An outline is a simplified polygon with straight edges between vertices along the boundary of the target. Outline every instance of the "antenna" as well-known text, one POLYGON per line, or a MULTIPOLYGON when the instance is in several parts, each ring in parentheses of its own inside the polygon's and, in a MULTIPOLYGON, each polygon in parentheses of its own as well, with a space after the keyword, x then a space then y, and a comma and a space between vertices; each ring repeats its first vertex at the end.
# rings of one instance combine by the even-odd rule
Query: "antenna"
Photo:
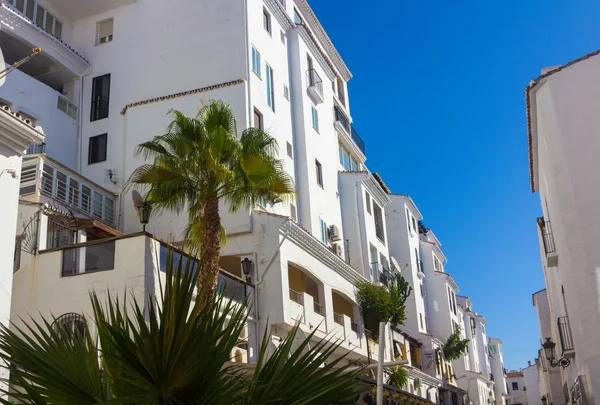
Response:
POLYGON ((142 197, 138 191, 137 190, 133 190, 132 193, 132 199, 136 210, 140 209, 144 204, 144 201, 142 197))

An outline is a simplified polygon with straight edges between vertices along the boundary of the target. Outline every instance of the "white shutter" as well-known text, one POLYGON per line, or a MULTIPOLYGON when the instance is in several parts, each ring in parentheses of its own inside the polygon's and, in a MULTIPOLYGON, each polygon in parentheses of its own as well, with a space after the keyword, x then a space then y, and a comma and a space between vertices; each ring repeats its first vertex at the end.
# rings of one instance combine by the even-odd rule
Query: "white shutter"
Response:
POLYGON ((98 23, 98 43, 104 43, 112 41, 113 35, 114 19, 110 19, 98 23))

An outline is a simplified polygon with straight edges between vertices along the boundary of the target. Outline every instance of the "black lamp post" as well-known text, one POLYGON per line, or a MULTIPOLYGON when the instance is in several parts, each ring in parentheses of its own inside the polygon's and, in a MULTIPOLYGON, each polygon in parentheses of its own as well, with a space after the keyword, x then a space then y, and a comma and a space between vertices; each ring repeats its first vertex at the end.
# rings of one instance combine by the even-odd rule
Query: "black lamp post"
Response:
POLYGON ((555 351, 556 343, 552 342, 551 338, 546 338, 546 342, 542 344, 545 354, 546 358, 552 367, 556 367, 560 365, 564 369, 570 365, 570 360, 563 357, 559 359, 555 362, 555 351))
POLYGON ((147 223, 148 224, 152 208, 149 202, 145 201, 142 205, 137 208, 138 213, 140 221, 143 227, 143 231, 145 232, 146 228, 147 223))
POLYGON ((251 284, 251 278, 250 276, 252 261, 247 258, 245 258, 241 263, 243 272, 246 278, 247 283, 251 284))

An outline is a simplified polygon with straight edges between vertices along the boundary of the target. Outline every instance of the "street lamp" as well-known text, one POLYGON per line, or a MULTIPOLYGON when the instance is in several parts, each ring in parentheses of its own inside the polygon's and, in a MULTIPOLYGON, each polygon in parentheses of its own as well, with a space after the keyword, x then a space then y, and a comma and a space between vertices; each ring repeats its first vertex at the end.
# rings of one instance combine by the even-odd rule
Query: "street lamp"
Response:
POLYGON ((149 221, 152 209, 151 205, 147 200, 143 199, 137 190, 133 190, 132 197, 136 211, 138 212, 140 222, 143 227, 143 232, 147 231, 146 230, 146 226, 149 221))
POLYGON ((570 360, 564 357, 560 358, 555 363, 555 351, 556 343, 552 342, 551 338, 546 338, 546 342, 544 342, 542 346, 544 350, 546 358, 552 367, 556 367, 560 365, 564 369, 570 365, 570 360))
POLYGON ((251 278, 250 276, 252 261, 251 261, 247 258, 245 258, 241 263, 243 272, 246 278, 247 283, 251 284, 251 278))

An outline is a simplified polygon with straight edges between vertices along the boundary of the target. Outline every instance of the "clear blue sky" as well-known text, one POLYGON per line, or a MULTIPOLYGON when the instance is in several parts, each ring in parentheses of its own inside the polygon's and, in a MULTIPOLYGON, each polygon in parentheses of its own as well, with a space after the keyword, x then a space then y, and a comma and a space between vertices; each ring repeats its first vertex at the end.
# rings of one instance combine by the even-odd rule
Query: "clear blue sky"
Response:
POLYGON ((529 187, 524 97, 524 86, 539 74, 542 67, 562 64, 600 48, 600 4, 590 0, 567 1, 517 0, 498 1, 464 0, 459 2, 402 0, 359 1, 353 0, 308 0, 354 76, 349 83, 350 108, 355 125, 366 144, 368 169, 380 173, 393 192, 410 194, 424 215, 425 224, 434 230, 449 261, 446 270, 454 276, 462 294, 472 298, 474 310, 486 317, 488 334, 503 339, 506 368, 518 369, 534 358, 540 345, 537 319, 530 295, 544 287, 535 223, 540 211, 539 196, 530 192, 529 187))

